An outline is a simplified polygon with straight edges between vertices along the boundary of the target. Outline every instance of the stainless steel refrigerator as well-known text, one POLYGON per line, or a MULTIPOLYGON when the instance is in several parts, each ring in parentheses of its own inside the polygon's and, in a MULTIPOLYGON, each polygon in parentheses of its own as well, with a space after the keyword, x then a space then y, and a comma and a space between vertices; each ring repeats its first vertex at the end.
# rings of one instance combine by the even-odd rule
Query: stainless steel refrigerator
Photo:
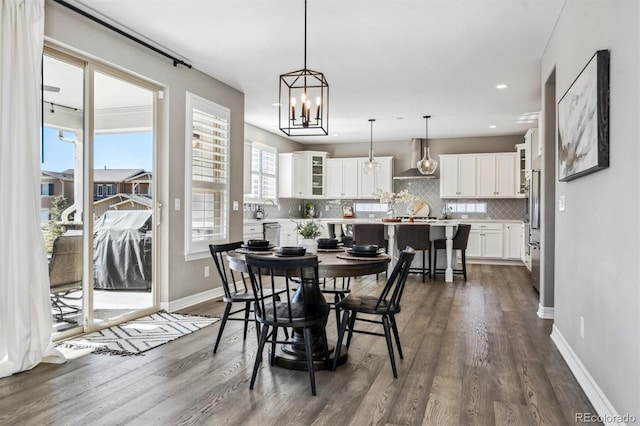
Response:
POLYGON ((540 253, 541 249, 540 234, 540 219, 541 173, 540 169, 541 161, 541 157, 532 158, 532 168, 529 197, 529 219, 530 223, 529 232, 529 242, 531 265, 532 285, 540 292, 540 253))

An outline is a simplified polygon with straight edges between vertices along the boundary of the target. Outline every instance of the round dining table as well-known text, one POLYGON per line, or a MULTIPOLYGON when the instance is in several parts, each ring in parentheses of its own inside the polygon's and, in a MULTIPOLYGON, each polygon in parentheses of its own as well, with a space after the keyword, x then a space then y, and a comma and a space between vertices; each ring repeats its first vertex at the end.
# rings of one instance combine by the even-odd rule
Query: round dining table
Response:
MULTIPOLYGON (((330 250, 324 251, 319 249, 317 254, 318 260, 318 274, 320 279, 347 278, 381 273, 387 271, 388 265, 391 260, 390 256, 385 254, 369 258, 361 258, 350 256, 343 250, 330 250)), ((307 364, 304 341, 304 335, 302 330, 294 329, 290 341, 280 346, 275 355, 275 363, 281 367, 299 370, 307 370, 307 364)), ((277 257, 275 251, 259 252, 239 249, 228 253, 227 257, 230 269, 244 273, 248 272, 245 261, 245 253, 277 257)), ((325 368, 325 363, 320 336, 322 331, 312 331, 314 368, 319 369, 325 368)), ((345 363, 348 356, 347 350, 343 347, 340 352, 340 356, 337 365, 345 363)), ((331 344, 329 349, 330 357, 335 351, 331 344)), ((321 296, 321 303, 326 303, 325 299, 321 296)), ((331 358, 329 365, 333 362, 331 358)))

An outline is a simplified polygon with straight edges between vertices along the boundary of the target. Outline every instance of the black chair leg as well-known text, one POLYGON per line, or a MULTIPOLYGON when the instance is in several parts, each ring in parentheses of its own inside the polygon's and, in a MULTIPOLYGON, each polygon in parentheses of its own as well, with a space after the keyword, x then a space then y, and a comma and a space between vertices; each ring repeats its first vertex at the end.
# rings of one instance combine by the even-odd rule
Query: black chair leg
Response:
POLYGON ((344 335, 349 319, 349 311, 344 310, 343 315, 342 321, 339 325, 338 333, 338 337, 335 349, 333 366, 332 370, 336 370, 338 359, 339 359, 344 335))
POLYGON ((386 315, 381 318, 382 319, 387 346, 391 363, 394 378, 397 378, 397 372, 395 363, 394 352, 392 344, 391 334, 390 328, 389 321, 386 315))
POLYGON ((426 268, 425 262, 426 260, 426 252, 424 249, 422 252, 422 282, 425 282, 426 268))
POLYGON ((434 249, 434 259, 433 266, 432 277, 436 278, 435 277, 436 275, 437 263, 437 259, 438 249, 434 249))
POLYGON ((403 354, 402 350, 398 331, 397 326, 394 315, 390 315, 390 320, 392 331, 393 331, 400 358, 401 359, 403 359, 403 354))
POLYGON ((355 324, 357 314, 355 311, 351 313, 351 317, 349 321, 349 332, 347 337, 347 341, 346 345, 347 349, 350 347, 350 343, 353 335, 353 331, 355 324))
POLYGON ((221 322, 218 334, 214 346, 213 353, 215 354, 219 345, 225 326, 230 312, 232 307, 232 303, 228 302, 225 304, 225 308, 221 322))
POLYGON ((267 325, 263 325, 261 332, 260 339, 258 346, 258 350, 256 354, 256 359, 254 365, 252 376, 250 383, 250 389, 253 389, 257 375, 257 374, 262 358, 263 349, 267 338, 268 332, 269 327, 267 325))
POLYGON ((463 273, 464 280, 467 281, 466 259, 466 255, 465 250, 461 250, 461 253, 463 273))
POLYGON ((273 329, 271 339, 271 350, 269 356, 270 365, 273 366, 275 365, 275 356, 277 340, 278 332, 278 326, 273 326, 273 329))
POLYGON ((332 366, 330 363, 328 344, 328 341, 326 333, 326 329, 323 327, 321 327, 322 336, 323 352, 324 355, 325 369, 329 371, 332 366))
POLYGON ((250 310, 250 301, 249 301, 245 303, 245 308, 244 327, 243 340, 246 340, 248 327, 250 310))
POLYGON ((305 340, 305 347, 307 362, 307 366, 309 373, 312 395, 316 397, 315 377, 314 372, 313 359, 313 355, 311 337, 311 327, 304 327, 303 332, 305 340))

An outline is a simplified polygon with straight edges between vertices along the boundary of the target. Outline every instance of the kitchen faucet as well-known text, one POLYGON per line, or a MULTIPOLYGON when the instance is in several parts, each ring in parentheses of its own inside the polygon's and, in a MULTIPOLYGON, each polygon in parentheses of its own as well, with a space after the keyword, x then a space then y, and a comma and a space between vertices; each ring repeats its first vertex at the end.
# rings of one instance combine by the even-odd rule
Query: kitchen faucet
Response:
POLYGON ((277 206, 277 203, 272 199, 264 199, 261 206, 262 214, 262 219, 267 218, 268 215, 267 214, 265 208, 266 204, 268 204, 268 203, 274 206, 277 206))

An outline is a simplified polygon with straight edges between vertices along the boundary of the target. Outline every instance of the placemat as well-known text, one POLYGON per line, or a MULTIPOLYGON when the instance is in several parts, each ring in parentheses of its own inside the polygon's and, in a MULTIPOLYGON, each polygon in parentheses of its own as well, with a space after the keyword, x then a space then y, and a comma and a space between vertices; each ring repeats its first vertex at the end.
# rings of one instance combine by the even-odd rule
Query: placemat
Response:
POLYGON ((354 256, 350 254, 345 252, 346 253, 337 254, 336 257, 342 259, 349 260, 370 261, 377 261, 383 259, 388 259, 390 255, 386 254, 379 254, 375 256, 369 257, 364 257, 354 256))
POLYGON ((342 247, 337 247, 339 248, 318 248, 317 251, 320 252, 344 252, 346 248, 342 247))

